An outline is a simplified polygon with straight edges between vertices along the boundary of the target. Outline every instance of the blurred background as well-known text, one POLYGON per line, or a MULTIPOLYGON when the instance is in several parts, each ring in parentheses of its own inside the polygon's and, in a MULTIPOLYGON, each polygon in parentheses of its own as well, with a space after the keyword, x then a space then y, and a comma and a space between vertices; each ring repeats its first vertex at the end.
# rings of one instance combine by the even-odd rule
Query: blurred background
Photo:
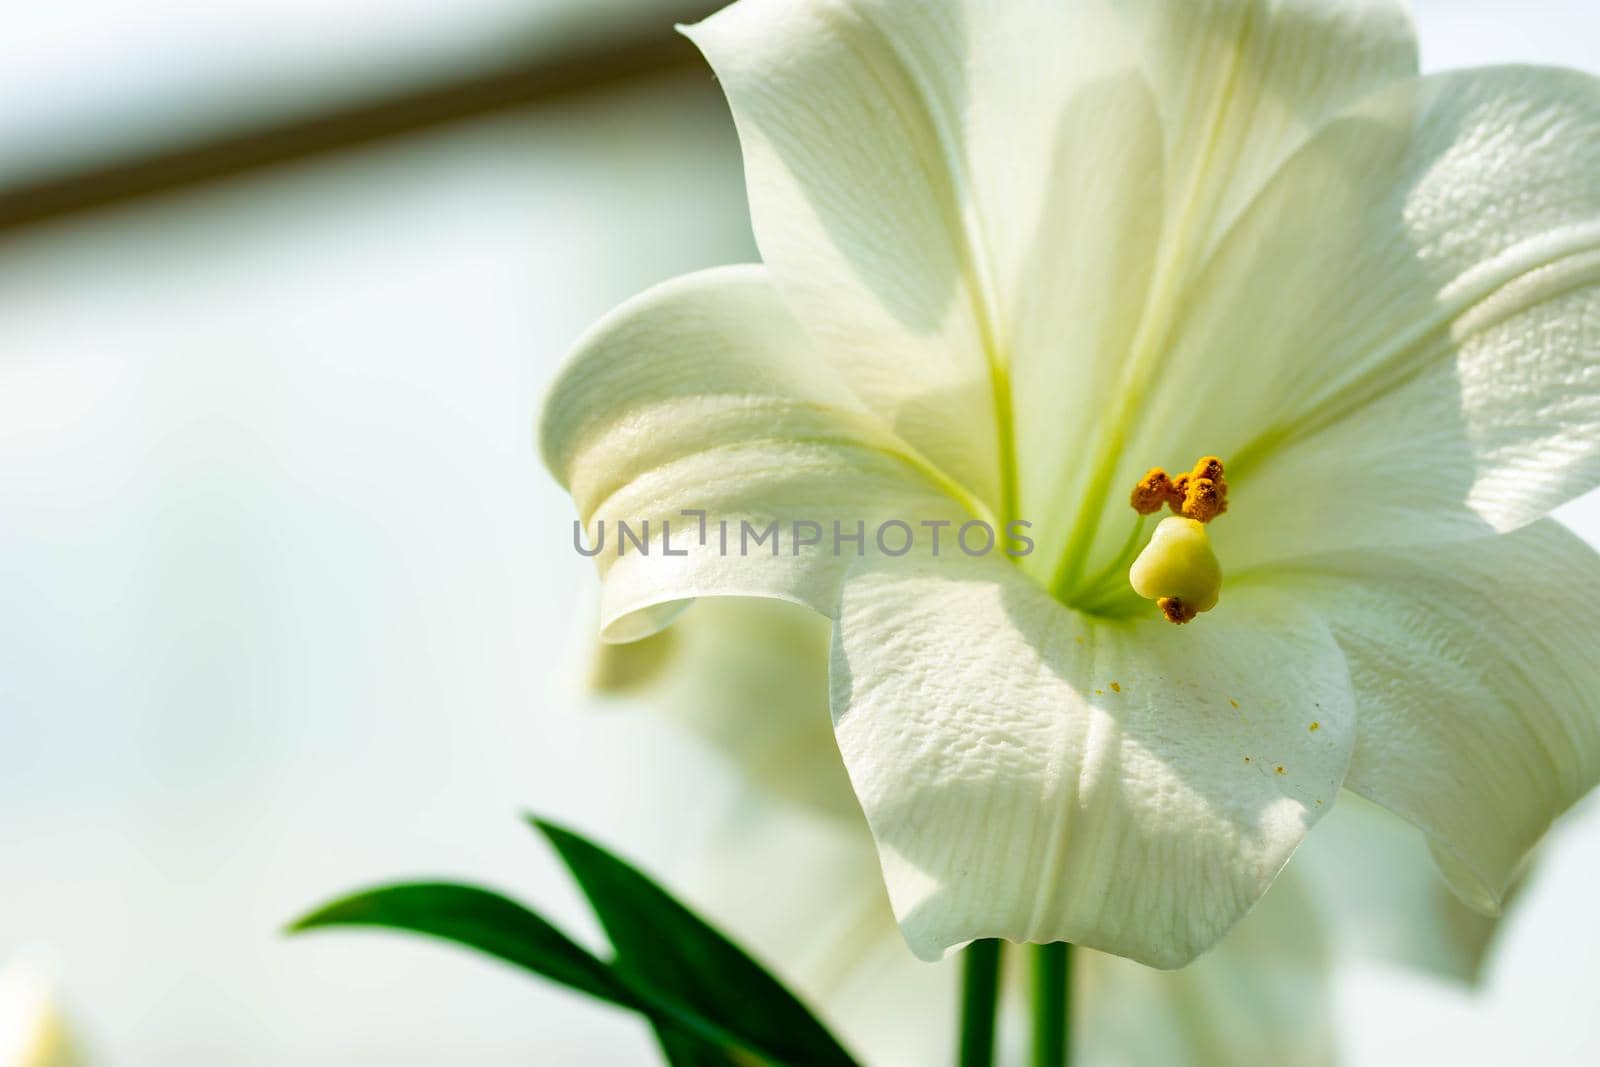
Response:
MULTIPOLYGON (((734 133, 713 78, 671 26, 715 7, 686 0, 69 0, 11 7, 0 46, 0 961, 22 949, 53 959, 66 1014, 92 1062, 121 1065, 648 1063, 649 1035, 635 1022, 481 960, 395 937, 283 939, 283 923, 338 891, 405 875, 456 875, 505 887, 590 937, 595 929, 565 877, 515 817, 528 808, 583 828, 671 880, 698 829, 680 813, 726 805, 736 787, 719 762, 649 716, 595 712, 577 686, 592 624, 593 575, 570 548, 570 504, 539 466, 531 434, 542 391, 575 335, 619 300, 671 274, 753 257, 734 133)), ((1370 963, 1340 972, 1337 1009, 1350 1064, 1588 1064, 1600 1061, 1600 992, 1588 965, 1600 956, 1600 806, 1589 802, 1556 828, 1529 887, 1502 928, 1483 991, 1471 993, 1370 963)), ((1420 0, 1425 67, 1531 60, 1600 70, 1600 11, 1591 0, 1420 0)), ((1600 496, 1562 512, 1580 534, 1600 541, 1600 496)))

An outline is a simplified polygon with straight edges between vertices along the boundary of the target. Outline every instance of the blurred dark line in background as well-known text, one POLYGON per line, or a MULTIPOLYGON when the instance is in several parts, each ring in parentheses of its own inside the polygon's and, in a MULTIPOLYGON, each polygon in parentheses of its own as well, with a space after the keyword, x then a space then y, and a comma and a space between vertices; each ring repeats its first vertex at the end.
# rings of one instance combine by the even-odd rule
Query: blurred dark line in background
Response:
POLYGON ((723 6, 725 2, 690 3, 673 18, 652 17, 610 27, 561 50, 314 114, 34 180, 11 188, 0 187, 0 235, 45 222, 418 131, 503 110, 545 106, 591 91, 663 74, 699 69, 710 92, 713 79, 691 43, 673 29, 674 22, 694 22, 723 6))

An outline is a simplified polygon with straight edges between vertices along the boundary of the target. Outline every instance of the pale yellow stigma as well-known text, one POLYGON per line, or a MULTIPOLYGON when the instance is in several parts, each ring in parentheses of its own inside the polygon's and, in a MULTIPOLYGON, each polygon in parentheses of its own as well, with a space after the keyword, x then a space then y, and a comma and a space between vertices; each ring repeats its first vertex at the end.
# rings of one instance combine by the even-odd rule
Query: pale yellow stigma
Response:
POLYGON ((1227 487, 1220 459, 1209 455, 1198 461, 1192 471, 1170 479, 1161 468, 1154 468, 1134 487, 1129 504, 1143 516, 1169 506, 1176 514, 1160 521, 1151 539, 1129 569, 1129 581, 1137 594, 1156 603, 1168 620, 1176 624, 1187 623, 1219 602, 1222 572, 1203 525, 1227 511, 1227 487))
POLYGON ((1211 547, 1204 525, 1195 519, 1173 516, 1162 520, 1149 543, 1130 567, 1129 578, 1133 589, 1142 597, 1155 601, 1169 620, 1180 624, 1192 620, 1196 614, 1211 610, 1219 600, 1222 575, 1220 565, 1211 547))

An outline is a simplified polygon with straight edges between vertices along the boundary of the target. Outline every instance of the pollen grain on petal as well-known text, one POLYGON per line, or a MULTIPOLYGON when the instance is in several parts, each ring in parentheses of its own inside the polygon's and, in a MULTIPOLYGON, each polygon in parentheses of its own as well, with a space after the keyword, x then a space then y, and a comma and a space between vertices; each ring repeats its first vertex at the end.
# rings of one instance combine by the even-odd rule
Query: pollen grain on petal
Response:
POLYGON ((1314 733, 1320 730, 1321 725, 1319 721, 1314 721, 1309 724, 1308 731, 1314 733))
POLYGON ((1117 681, 1110 681, 1110 687, 1114 693, 1120 693, 1123 689, 1117 681))

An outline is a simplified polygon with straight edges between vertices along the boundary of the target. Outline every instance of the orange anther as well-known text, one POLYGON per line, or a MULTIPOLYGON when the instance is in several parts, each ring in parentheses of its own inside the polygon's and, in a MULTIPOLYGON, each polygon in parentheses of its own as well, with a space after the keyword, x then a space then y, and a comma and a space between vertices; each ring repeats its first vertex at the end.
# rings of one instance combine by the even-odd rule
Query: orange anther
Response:
POLYGON ((1208 478, 1192 477, 1187 484, 1181 514, 1187 517, 1206 524, 1226 509, 1225 483, 1220 483, 1208 478))
POLYGON ((1198 614, 1195 608, 1177 597, 1164 597, 1157 600, 1157 605, 1169 621, 1175 624, 1183 624, 1193 620, 1198 614))
POLYGON ((1176 498, 1181 501, 1181 494, 1175 494, 1173 485, 1165 471, 1160 468, 1152 468, 1135 486, 1130 496, 1130 504, 1140 515, 1147 515, 1156 512, 1176 498))

